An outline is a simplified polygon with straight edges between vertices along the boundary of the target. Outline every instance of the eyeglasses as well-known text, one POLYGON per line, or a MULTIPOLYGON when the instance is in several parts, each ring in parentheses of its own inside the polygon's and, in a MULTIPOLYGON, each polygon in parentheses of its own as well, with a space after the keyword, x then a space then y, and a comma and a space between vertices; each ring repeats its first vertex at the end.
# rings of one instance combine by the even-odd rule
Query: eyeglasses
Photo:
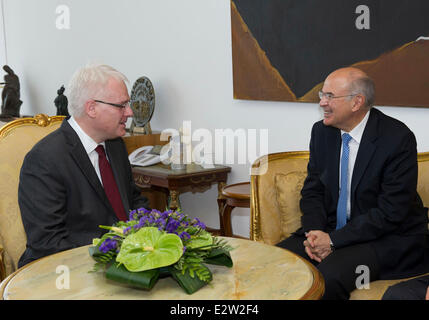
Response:
POLYGON ((354 94, 339 96, 335 96, 334 94, 330 93, 326 93, 322 91, 320 91, 318 92, 320 100, 323 100, 321 99, 326 98, 328 101, 332 99, 347 97, 354 96, 358 95, 359 94, 354 94))
POLYGON ((100 103, 109 105, 119 108, 123 109, 130 105, 130 102, 128 101, 122 104, 118 104, 114 103, 106 102, 99 100, 95 100, 94 98, 94 101, 100 103))

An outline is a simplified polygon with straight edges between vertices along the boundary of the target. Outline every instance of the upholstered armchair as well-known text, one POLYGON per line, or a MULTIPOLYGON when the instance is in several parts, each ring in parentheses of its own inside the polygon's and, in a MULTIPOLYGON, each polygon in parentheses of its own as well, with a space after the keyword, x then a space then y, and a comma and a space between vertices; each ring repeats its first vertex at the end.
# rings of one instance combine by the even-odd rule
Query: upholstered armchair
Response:
POLYGON ((61 116, 55 116, 49 117, 43 114, 39 114, 32 118, 21 118, 8 123, 0 128, 0 238, 0 280, 12 273, 16 270, 18 261, 25 249, 26 243, 26 235, 23 226, 20 212, 18 204, 18 187, 20 170, 24 158, 27 153, 34 145, 37 142, 49 133, 58 128, 65 117, 61 116))
MULTIPOLYGON (((301 226, 301 212, 299 206, 300 194, 307 172, 307 165, 309 157, 309 151, 299 151, 295 152, 286 152, 270 154, 257 159, 252 166, 251 181, 251 215, 250 236, 252 240, 261 241, 273 245, 287 237, 301 226)), ((350 299, 355 300, 365 300, 380 299, 388 286, 408 279, 399 280, 378 280, 370 283, 370 289, 357 289, 352 292, 350 299)), ((419 176, 417 188, 425 206, 429 207, 429 153, 418 153, 419 176)))

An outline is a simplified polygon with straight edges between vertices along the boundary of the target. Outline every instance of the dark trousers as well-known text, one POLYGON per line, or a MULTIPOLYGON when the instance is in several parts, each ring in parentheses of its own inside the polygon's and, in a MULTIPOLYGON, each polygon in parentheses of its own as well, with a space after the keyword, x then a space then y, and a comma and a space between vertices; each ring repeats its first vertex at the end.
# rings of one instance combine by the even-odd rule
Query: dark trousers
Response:
POLYGON ((389 287, 384 294, 382 298, 384 300, 424 300, 426 295, 427 290, 429 285, 429 275, 425 275, 427 276, 422 276, 417 278, 405 281, 399 283, 389 287))
MULTIPOLYGON (((303 243, 306 238, 305 236, 293 235, 277 244, 277 246, 287 249, 295 253, 313 263, 323 276, 325 283, 325 292, 322 299, 332 300, 343 299, 349 299, 351 292, 359 286, 365 285, 365 280, 373 281, 379 279, 379 266, 377 258, 371 245, 367 244, 358 244, 335 250, 319 263, 309 258, 306 252, 303 243)), ((361 290, 365 290, 363 287, 361 290)))

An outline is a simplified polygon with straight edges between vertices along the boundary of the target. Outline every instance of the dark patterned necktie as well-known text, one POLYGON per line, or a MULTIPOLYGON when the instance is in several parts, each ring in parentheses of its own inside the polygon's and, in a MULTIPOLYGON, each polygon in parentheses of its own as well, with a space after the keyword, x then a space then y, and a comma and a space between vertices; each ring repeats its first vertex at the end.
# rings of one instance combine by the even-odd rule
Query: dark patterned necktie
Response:
POLYGON ((122 201, 116 182, 114 178, 113 172, 109 162, 108 162, 104 148, 102 145, 98 145, 95 149, 99 156, 99 167, 104 189, 108 199, 114 210, 119 220, 123 221, 127 221, 127 218, 122 201))

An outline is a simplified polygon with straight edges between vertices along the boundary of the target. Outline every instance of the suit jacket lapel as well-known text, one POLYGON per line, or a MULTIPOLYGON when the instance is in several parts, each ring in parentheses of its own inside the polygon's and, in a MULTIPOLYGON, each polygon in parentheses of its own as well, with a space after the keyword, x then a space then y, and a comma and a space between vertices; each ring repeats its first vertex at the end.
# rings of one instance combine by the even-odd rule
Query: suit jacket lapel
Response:
POLYGON ((354 194, 359 183, 365 171, 368 166, 373 155, 376 149, 375 140, 377 139, 378 125, 378 118, 376 109, 372 109, 361 140, 353 171, 352 179, 351 184, 351 206, 353 209, 353 204, 354 194))
POLYGON ((62 124, 61 129, 66 139, 70 154, 76 163, 79 169, 81 170, 88 181, 107 208, 114 213, 112 208, 107 197, 93 166, 79 138, 76 133, 71 127, 65 119, 62 124))
POLYGON ((128 213, 130 208, 129 207, 129 203, 125 184, 126 178, 125 178, 123 170, 126 166, 121 159, 119 152, 115 152, 115 145, 116 141, 112 140, 106 142, 106 152, 110 162, 112 169, 118 188, 124 207, 126 213, 128 213))
POLYGON ((337 204, 339 193, 339 165, 340 161, 341 141, 341 137, 340 130, 329 126, 329 132, 327 137, 326 146, 327 153, 326 157, 327 165, 327 174, 328 180, 326 184, 328 186, 333 198, 333 203, 337 204))

